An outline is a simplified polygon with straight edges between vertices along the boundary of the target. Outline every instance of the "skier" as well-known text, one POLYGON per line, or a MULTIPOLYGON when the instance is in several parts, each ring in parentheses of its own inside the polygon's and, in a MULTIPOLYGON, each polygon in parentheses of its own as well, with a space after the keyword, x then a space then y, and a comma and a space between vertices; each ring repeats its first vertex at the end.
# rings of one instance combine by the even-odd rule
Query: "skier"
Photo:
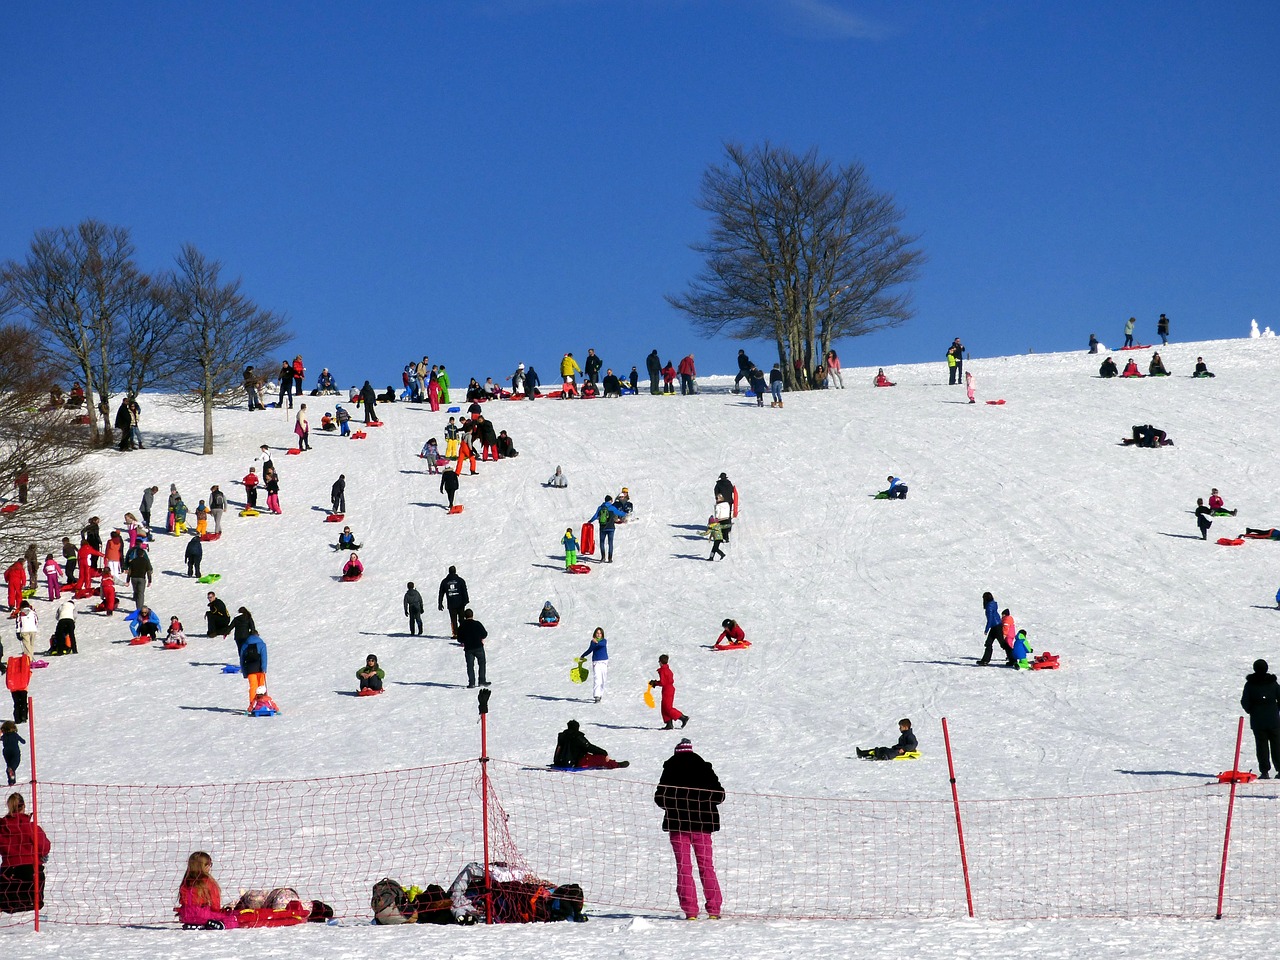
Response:
POLYGON ((608 658, 607 640, 602 627, 597 627, 593 632, 589 647, 580 656, 579 661, 584 660, 590 655, 592 662, 593 688, 594 702, 599 703, 602 699, 605 691, 608 667, 608 658))
POLYGON ((345 514, 346 510, 345 495, 345 474, 340 474, 339 478, 334 482, 331 488, 331 514, 345 514))
POLYGON ((458 575, 455 566, 449 566, 447 576, 440 582, 438 597, 438 610, 444 611, 447 600, 451 629, 451 637, 457 640, 459 619, 469 603, 469 596, 465 580, 458 575))
POLYGON ((404 615, 409 619, 409 632, 411 636, 423 634, 422 615, 424 608, 424 603, 420 594, 416 589, 414 582, 408 582, 406 591, 403 598, 404 615))
POLYGON ((904 718, 899 721, 900 735, 896 744, 892 747, 883 747, 864 749, 856 748, 857 756, 863 759, 882 760, 889 760, 899 756, 918 751, 918 742, 912 730, 911 720, 904 718))
POLYGON ((1260 779, 1270 779, 1272 766, 1280 773, 1280 686, 1275 675, 1268 672, 1268 662, 1260 658, 1253 663, 1253 674, 1247 675, 1240 705, 1250 717, 1250 727, 1254 734, 1260 779))
POLYGON ((687 724, 690 717, 674 707, 675 688, 673 675, 669 665, 669 658, 667 654, 662 654, 658 659, 657 678, 649 681, 649 688, 659 687, 662 689, 661 700, 661 715, 664 722, 664 729, 673 729, 673 721, 679 721, 682 730, 687 724))
POLYGON ((668 833, 676 863, 678 900, 687 920, 695 920, 698 915, 697 891, 693 881, 690 851, 696 856, 708 918, 719 919, 722 902, 722 894, 714 868, 711 834, 721 829, 718 806, 725 799, 725 792, 711 764, 695 753, 688 738, 684 738, 677 745, 673 756, 665 762, 659 784, 654 795, 655 804, 664 810, 662 829, 668 833))

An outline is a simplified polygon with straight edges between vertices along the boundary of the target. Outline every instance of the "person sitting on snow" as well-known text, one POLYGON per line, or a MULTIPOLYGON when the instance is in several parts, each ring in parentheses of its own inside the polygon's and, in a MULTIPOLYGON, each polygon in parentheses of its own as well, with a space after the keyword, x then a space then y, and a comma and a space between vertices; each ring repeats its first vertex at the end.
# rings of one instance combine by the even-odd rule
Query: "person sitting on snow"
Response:
POLYGON ((383 680, 385 673, 379 666, 377 656, 373 654, 369 654, 366 659, 366 664, 356 672, 360 691, 368 690, 383 691, 383 680))
POLYGON ((634 505, 629 496, 629 492, 628 488, 624 486, 619 494, 614 501, 614 506, 623 512, 626 516, 618 522, 624 522, 629 518, 633 511, 634 505))
POLYGON ((568 484, 567 477, 563 474, 561 466, 558 465, 550 479, 547 482, 545 486, 557 488, 567 488, 568 484))
POLYGON ((896 385, 894 382, 890 381, 884 372, 883 368, 879 368, 878 372, 874 380, 874 386, 879 387, 891 387, 896 385))
POLYGON ((348 526, 344 526, 342 531, 339 535, 338 542, 335 546, 335 550, 357 550, 361 548, 355 541, 354 535, 348 526))
POLYGON ((539 614, 538 620, 539 624, 546 625, 553 625, 560 623, 560 616, 552 604, 550 600, 547 600, 539 614))
POLYGON ((325 412, 322 417, 321 422, 321 427, 324 432, 332 432, 336 430, 336 421, 330 412, 325 412))
POLYGON ((1139 378, 1143 377, 1137 366, 1136 361, 1130 357, 1121 375, 1124 378, 1130 378, 1135 377, 1139 378))
POLYGON ((513 440, 509 436, 506 430, 500 430, 496 440, 497 453, 499 457, 504 459, 515 457, 519 455, 514 446, 513 440))
POLYGON ((1168 376, 1170 375, 1161 358, 1159 353, 1155 352, 1150 360, 1148 376, 1168 376))
POLYGON ((581 394, 581 398, 593 398, 599 395, 600 391, 596 384, 590 380, 585 380, 582 385, 581 394))
POLYGON ((1212 378, 1216 375, 1209 371, 1202 357, 1197 357, 1193 375, 1194 378, 1212 378))
POLYGON ((606 750, 591 743, 581 731, 579 723, 575 720, 569 720, 564 731, 558 735, 552 766, 561 769, 585 769, 590 768, 611 769, 629 767, 629 761, 615 761, 609 757, 606 750))
POLYGON ((165 646, 186 646, 186 639, 182 624, 177 616, 172 616, 164 642, 165 646))
POLYGON ((742 644, 746 642, 745 633, 735 620, 727 618, 722 621, 722 631, 713 645, 717 648, 726 645, 742 644))
POLYGON ((331 394, 336 396, 338 393, 335 380, 328 368, 324 368, 318 377, 317 388, 320 394, 325 395, 331 394))
POLYGON ((1100 366, 1099 373, 1102 378, 1115 378, 1118 374, 1118 367, 1114 360, 1108 356, 1100 366))
POLYGON ((343 581, 353 581, 358 579, 362 576, 364 568, 357 554, 352 552, 343 567, 342 576, 343 581))
POLYGON ((1224 515, 1235 516, 1237 512, 1236 508, 1229 510, 1225 508, 1225 504, 1217 488, 1212 488, 1208 503, 1210 511, 1216 516, 1220 516, 1224 515))
POLYGON ((864 749, 856 748, 857 756, 863 759, 887 760, 913 753, 918 752, 918 742, 912 730, 911 720, 904 718, 899 721, 900 736, 895 746, 864 749))

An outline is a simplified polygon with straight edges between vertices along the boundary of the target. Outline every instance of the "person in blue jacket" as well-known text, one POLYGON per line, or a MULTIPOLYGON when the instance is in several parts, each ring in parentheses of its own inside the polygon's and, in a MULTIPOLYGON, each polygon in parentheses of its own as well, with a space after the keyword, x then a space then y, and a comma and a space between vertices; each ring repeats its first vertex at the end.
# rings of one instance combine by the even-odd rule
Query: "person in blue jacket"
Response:
POLYGON ((890 475, 888 478, 889 486, 886 492, 888 499, 905 499, 908 491, 908 487, 900 478, 890 475))
POLYGON ((592 661, 593 689, 594 702, 598 703, 602 701, 607 678, 608 658, 607 640, 602 627, 597 627, 594 631, 588 648, 580 655, 580 661, 590 656, 592 661))
POLYGON ((612 562, 613 556, 615 524, 618 519, 625 519, 625 513, 613 505, 613 496, 607 495, 602 503, 595 512, 592 519, 597 520, 599 531, 599 544, 601 556, 601 562, 612 562), (606 539, 608 544, 606 553, 606 539))
POLYGON ((268 658, 266 644, 255 632, 247 638, 240 651, 240 669, 242 676, 247 679, 249 688, 249 706, 250 712, 261 688, 265 693, 268 658))
POLYGON ((1003 625, 998 605, 991 592, 984 592, 982 599, 986 616, 986 627, 987 633, 983 656, 978 660, 978 665, 989 665, 992 656, 993 646, 997 641, 1006 654, 1008 665, 1017 666, 1010 649, 1003 636, 1003 625))

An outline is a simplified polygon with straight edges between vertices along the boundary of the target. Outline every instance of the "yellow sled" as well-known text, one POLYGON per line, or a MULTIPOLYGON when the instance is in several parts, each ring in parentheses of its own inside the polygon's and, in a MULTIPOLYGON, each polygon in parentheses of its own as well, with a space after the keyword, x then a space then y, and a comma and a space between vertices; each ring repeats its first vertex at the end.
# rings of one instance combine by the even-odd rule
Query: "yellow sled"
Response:
POLYGON ((921 755, 920 751, 909 751, 892 758, 894 760, 912 760, 919 759, 921 755))
POLYGON ((652 687, 646 687, 643 695, 643 699, 646 706, 652 709, 656 707, 656 703, 652 691, 652 687))
POLYGON ((575 661, 576 666, 570 670, 570 678, 573 683, 578 684, 585 682, 588 677, 589 673, 588 669, 583 664, 583 660, 579 659, 575 661))

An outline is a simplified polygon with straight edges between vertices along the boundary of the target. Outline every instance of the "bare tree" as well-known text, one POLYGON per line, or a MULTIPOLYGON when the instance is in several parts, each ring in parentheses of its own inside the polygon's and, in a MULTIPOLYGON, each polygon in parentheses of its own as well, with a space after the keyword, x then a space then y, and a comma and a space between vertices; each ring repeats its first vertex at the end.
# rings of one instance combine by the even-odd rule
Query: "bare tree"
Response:
POLYGON ((117 368, 121 370, 127 391, 131 395, 137 395, 146 387, 160 387, 172 385, 180 367, 177 342, 178 320, 171 308, 172 289, 167 278, 140 274, 133 278, 133 286, 124 305, 123 332, 117 341, 117 368))
POLYGON ((835 168, 812 149, 802 156, 767 144, 748 150, 736 144, 726 144, 727 163, 710 167, 704 175, 698 206, 713 216, 710 238, 692 247, 706 256, 706 264, 684 295, 667 297, 669 303, 689 315, 694 326, 705 336, 727 335, 738 340, 773 339, 789 390, 799 387, 793 364, 799 359, 806 374, 812 371, 836 339, 859 336, 904 322, 912 316, 909 293, 897 288, 915 278, 925 255, 913 246, 918 238, 901 232, 902 213, 889 195, 874 190, 861 164, 835 168))
POLYGON ((240 279, 225 283, 221 279, 222 264, 207 258, 189 243, 182 248, 170 281, 170 309, 176 325, 175 336, 178 371, 179 397, 201 405, 204 413, 204 455, 214 451, 213 410, 218 400, 226 400, 243 381, 243 368, 271 355, 293 338, 282 316, 260 308, 242 292, 240 279))
POLYGON ((4 287, 6 299, 68 358, 83 381, 89 408, 92 442, 112 442, 112 424, 108 409, 114 385, 117 333, 128 302, 136 294, 138 274, 128 229, 89 219, 74 227, 38 231, 24 262, 10 261, 0 268, 0 284, 4 287), (94 395, 103 418, 101 433, 94 415, 94 395))
POLYGON ((50 552, 57 538, 77 530, 84 523, 94 495, 95 479, 79 465, 90 449, 82 428, 72 425, 66 412, 51 403, 50 392, 59 372, 56 361, 41 344, 38 333, 30 327, 11 322, 0 323, 0 499, 17 510, 0 511, 0 545, 5 565, 32 542, 50 552))

